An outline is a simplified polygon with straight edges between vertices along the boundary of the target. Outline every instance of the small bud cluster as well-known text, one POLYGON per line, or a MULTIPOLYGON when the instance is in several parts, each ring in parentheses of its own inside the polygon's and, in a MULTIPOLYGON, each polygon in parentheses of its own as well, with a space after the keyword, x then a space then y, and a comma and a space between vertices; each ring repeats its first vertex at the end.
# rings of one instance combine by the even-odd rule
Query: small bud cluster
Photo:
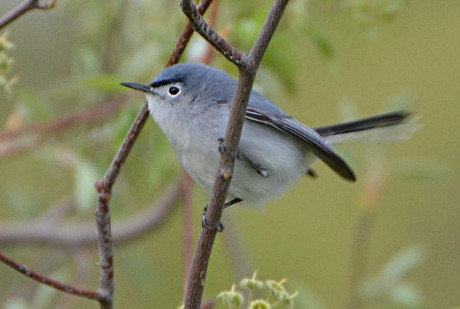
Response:
MULTIPOLYGON (((270 309, 276 306, 279 308, 294 308, 294 299, 297 295, 297 292, 290 294, 287 291, 284 285, 286 282, 286 278, 280 281, 268 280, 263 281, 256 278, 257 274, 256 272, 251 278, 245 278, 241 280, 239 285, 241 289, 246 289, 249 293, 249 298, 247 302, 247 309, 270 309), (259 297, 253 300, 252 297, 256 292, 259 297)), ((235 285, 233 285, 230 291, 221 292, 217 297, 224 305, 228 309, 233 309, 240 308, 245 300, 242 292, 237 291, 235 285)))

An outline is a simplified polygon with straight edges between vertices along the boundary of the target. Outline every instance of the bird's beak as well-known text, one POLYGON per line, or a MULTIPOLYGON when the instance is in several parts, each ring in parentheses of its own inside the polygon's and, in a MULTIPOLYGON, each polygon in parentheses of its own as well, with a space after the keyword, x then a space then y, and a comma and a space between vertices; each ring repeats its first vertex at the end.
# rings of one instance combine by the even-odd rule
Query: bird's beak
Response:
POLYGON ((139 84, 133 83, 128 83, 124 82, 120 84, 122 85, 145 93, 150 93, 152 92, 150 88, 150 86, 146 85, 139 84))

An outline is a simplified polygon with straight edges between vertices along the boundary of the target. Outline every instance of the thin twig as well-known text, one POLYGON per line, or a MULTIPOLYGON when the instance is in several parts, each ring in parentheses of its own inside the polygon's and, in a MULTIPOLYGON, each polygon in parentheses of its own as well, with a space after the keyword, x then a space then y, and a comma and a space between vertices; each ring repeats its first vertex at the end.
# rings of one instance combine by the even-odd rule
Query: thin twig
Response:
POLYGON ((0 29, 4 28, 6 26, 29 11, 36 9, 46 10, 54 7, 56 1, 51 1, 47 4, 43 4, 43 5, 39 3, 39 0, 26 0, 0 18, 0 29))
POLYGON ((189 20, 192 25, 194 30, 197 32, 204 38, 224 56, 230 61, 237 65, 241 65, 242 61, 243 54, 238 50, 231 45, 220 35, 215 31, 206 23, 196 7, 192 1, 188 0, 180 0, 180 5, 182 10, 189 20))
POLYGON ((71 294, 91 299, 99 300, 99 301, 103 298, 98 292, 82 289, 69 285, 65 284, 53 279, 47 277, 43 275, 29 269, 25 266, 18 263, 4 255, 1 251, 0 253, 0 261, 4 263, 9 266, 15 270, 36 281, 54 288, 61 291, 71 294))
MULTIPOLYGON (((98 206, 96 214, 96 221, 98 226, 99 244, 99 251, 101 272, 101 276, 99 286, 99 291, 109 296, 108 302, 101 303, 101 309, 111 309, 113 306, 113 295, 114 291, 113 276, 113 252, 111 236, 110 217, 110 204, 112 187, 120 171, 122 165, 129 154, 148 117, 148 108, 146 103, 144 103, 129 131, 102 180, 98 181, 96 185, 98 193, 98 206)), ((188 24, 184 29, 166 65, 167 66, 171 65, 177 62, 182 54, 193 33, 190 26, 188 24)), ((212 1, 212 0, 203 0, 199 6, 202 15, 212 1)))
POLYGON ((112 187, 120 171, 122 165, 128 156, 148 117, 147 107, 145 103, 131 127, 105 175, 103 179, 97 182, 96 186, 98 193, 98 204, 96 214, 96 222, 98 233, 98 240, 99 255, 100 259, 99 263, 101 270, 98 292, 106 297, 104 301, 100 303, 101 309, 109 309, 113 308, 114 278, 113 253, 112 238, 110 218, 110 204, 112 187))
MULTIPOLYGON (((237 65, 239 70, 239 78, 232 108, 224 139, 224 151, 220 158, 220 162, 206 216, 206 220, 210 226, 217 226, 223 211, 223 207, 228 191, 234 167, 236 150, 240 139, 245 113, 255 76, 261 60, 280 20, 288 1, 289 0, 279 0, 275 1, 258 38, 249 54, 241 54, 220 36, 196 13, 196 9, 191 0, 181 0, 180 4, 184 13, 194 25, 194 29, 198 32, 210 43, 231 61, 237 65)), ((199 309, 201 302, 209 260, 216 235, 217 229, 202 228, 188 280, 184 304, 184 309, 199 309)))

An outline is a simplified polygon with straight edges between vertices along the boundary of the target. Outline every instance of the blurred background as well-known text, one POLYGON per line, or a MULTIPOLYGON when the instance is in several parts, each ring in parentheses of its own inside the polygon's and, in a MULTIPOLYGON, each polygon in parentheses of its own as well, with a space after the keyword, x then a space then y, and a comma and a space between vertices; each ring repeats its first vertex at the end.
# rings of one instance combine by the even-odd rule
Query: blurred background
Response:
MULTIPOLYGON (((259 279, 286 279, 289 291, 298 291, 295 308, 454 308, 460 306, 460 173, 460 39, 460 1, 349 0, 292 0, 259 70, 255 87, 287 112, 311 127, 320 126, 404 108, 418 113, 425 127, 404 143, 342 145, 338 150, 354 169, 359 180, 354 184, 343 181, 321 163, 314 165, 318 179, 306 178, 285 196, 260 210, 232 207, 224 213, 225 232, 217 236, 203 298, 208 301, 257 269, 259 279)), ((92 220, 96 205, 95 182, 103 176, 145 98, 118 85, 124 81, 146 83, 161 71, 186 21, 175 2, 155 0, 73 1, 59 0, 54 10, 29 12, 0 32, 0 249, 15 260, 56 279, 95 290, 99 279, 97 244, 87 246, 11 241, 19 231, 44 217, 59 215, 48 228, 96 228, 92 220)), ((193 187, 193 215, 186 217, 181 197, 172 213, 165 218, 161 228, 115 245, 115 308, 176 308, 183 298, 185 221, 193 223, 193 249, 199 234, 201 212, 209 198, 199 187, 193 187)), ((182 177, 182 170, 168 142, 154 122, 149 119, 112 190, 112 230, 151 207, 182 177)), ((25 277, 0 264, 0 308, 98 308, 96 302, 64 295, 25 277)), ((216 28, 241 51, 250 49, 272 2, 235 0, 218 2, 216 28)), ((201 61, 207 51, 207 44, 195 34, 182 60, 201 61)), ((217 53, 210 64, 236 76, 236 69, 217 53)), ((0 15, 5 14, 21 1, 1 0, 0 15)))

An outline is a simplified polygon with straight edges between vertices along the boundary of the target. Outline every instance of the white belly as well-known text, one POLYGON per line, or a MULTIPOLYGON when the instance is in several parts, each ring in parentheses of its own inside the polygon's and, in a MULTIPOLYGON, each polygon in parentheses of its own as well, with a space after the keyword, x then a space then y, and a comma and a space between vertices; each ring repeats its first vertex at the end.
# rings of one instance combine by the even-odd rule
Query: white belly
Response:
MULTIPOLYGON (((251 131, 255 129, 258 124, 250 125, 245 124, 240 146, 245 155, 265 168, 269 173, 268 177, 263 177, 244 160, 236 159, 232 181, 229 190, 228 200, 239 197, 245 204, 256 205, 262 205, 279 197, 300 180, 300 177, 307 172, 307 163, 305 152, 295 141, 288 139, 276 131, 269 129, 264 136, 264 143, 259 139, 249 139, 248 136, 254 136, 251 131)), ((207 191, 211 192, 217 172, 220 156, 216 137, 213 148, 208 149, 202 144, 191 143, 187 150, 177 152, 182 165, 194 180, 207 191)), ((256 129, 260 133, 260 127, 256 129)))

